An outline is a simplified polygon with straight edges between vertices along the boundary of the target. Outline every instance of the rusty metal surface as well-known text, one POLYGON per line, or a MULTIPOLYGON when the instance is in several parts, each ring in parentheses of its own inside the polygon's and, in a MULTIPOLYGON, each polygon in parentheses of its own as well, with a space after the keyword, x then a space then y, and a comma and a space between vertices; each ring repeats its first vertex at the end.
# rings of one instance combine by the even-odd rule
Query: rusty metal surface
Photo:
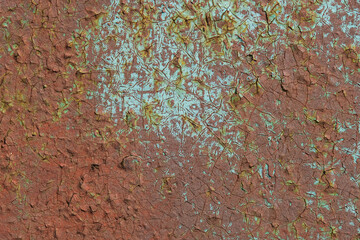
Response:
POLYGON ((360 131, 359 82, 360 3, 356 1, 237 1, 195 0, 191 1, 39 0, 25 1, 0 1, 0 239, 360 239, 359 196, 359 135, 360 131))

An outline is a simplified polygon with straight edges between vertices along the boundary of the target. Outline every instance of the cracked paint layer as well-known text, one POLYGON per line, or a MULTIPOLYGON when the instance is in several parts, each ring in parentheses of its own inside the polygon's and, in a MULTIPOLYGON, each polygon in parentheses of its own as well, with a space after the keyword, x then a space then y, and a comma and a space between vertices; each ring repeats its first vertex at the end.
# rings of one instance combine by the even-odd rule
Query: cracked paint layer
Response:
POLYGON ((360 239, 360 219, 358 215, 359 175, 357 169, 359 154, 359 58, 359 1, 229 1, 206 0, 138 1, 122 0, 56 1, 35 0, 0 3, 0 118, 1 194, 0 239, 314 239, 360 239))

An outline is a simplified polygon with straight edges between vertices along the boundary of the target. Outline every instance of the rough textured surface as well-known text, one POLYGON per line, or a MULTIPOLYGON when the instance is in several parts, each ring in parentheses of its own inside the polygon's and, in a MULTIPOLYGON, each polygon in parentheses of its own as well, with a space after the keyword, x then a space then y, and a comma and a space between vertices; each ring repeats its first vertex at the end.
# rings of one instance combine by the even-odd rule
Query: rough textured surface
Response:
POLYGON ((360 239, 359 194, 359 172, 356 166, 360 156, 359 79, 360 5, 359 1, 229 1, 205 0, 192 1, 38 0, 26 1, 0 1, 0 239, 360 239))

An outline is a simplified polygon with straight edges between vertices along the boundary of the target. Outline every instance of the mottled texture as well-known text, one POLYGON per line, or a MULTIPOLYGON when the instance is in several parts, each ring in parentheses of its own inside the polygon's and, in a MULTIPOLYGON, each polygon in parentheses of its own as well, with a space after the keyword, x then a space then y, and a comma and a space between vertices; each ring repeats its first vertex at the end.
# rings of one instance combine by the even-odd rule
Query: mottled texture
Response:
POLYGON ((119 0, 59 1, 30 0, 0 2, 0 169, 1 173, 0 198, 0 239, 293 239, 360 239, 360 219, 358 215, 359 177, 357 162, 360 157, 360 91, 359 43, 360 5, 359 1, 220 1, 216 0, 196 1, 145 1, 119 0))

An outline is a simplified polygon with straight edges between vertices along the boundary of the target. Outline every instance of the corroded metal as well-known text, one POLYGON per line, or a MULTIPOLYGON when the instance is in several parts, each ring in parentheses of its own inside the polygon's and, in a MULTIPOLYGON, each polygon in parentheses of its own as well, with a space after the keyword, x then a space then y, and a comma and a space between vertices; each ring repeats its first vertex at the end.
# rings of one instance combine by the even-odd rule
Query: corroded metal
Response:
POLYGON ((5 239, 319 239, 356 239, 360 238, 357 163, 359 157, 359 40, 359 3, 355 1, 195 1, 137 1, 123 0, 55 1, 30 0, 0 2, 0 146, 1 193, 0 238, 5 239))

